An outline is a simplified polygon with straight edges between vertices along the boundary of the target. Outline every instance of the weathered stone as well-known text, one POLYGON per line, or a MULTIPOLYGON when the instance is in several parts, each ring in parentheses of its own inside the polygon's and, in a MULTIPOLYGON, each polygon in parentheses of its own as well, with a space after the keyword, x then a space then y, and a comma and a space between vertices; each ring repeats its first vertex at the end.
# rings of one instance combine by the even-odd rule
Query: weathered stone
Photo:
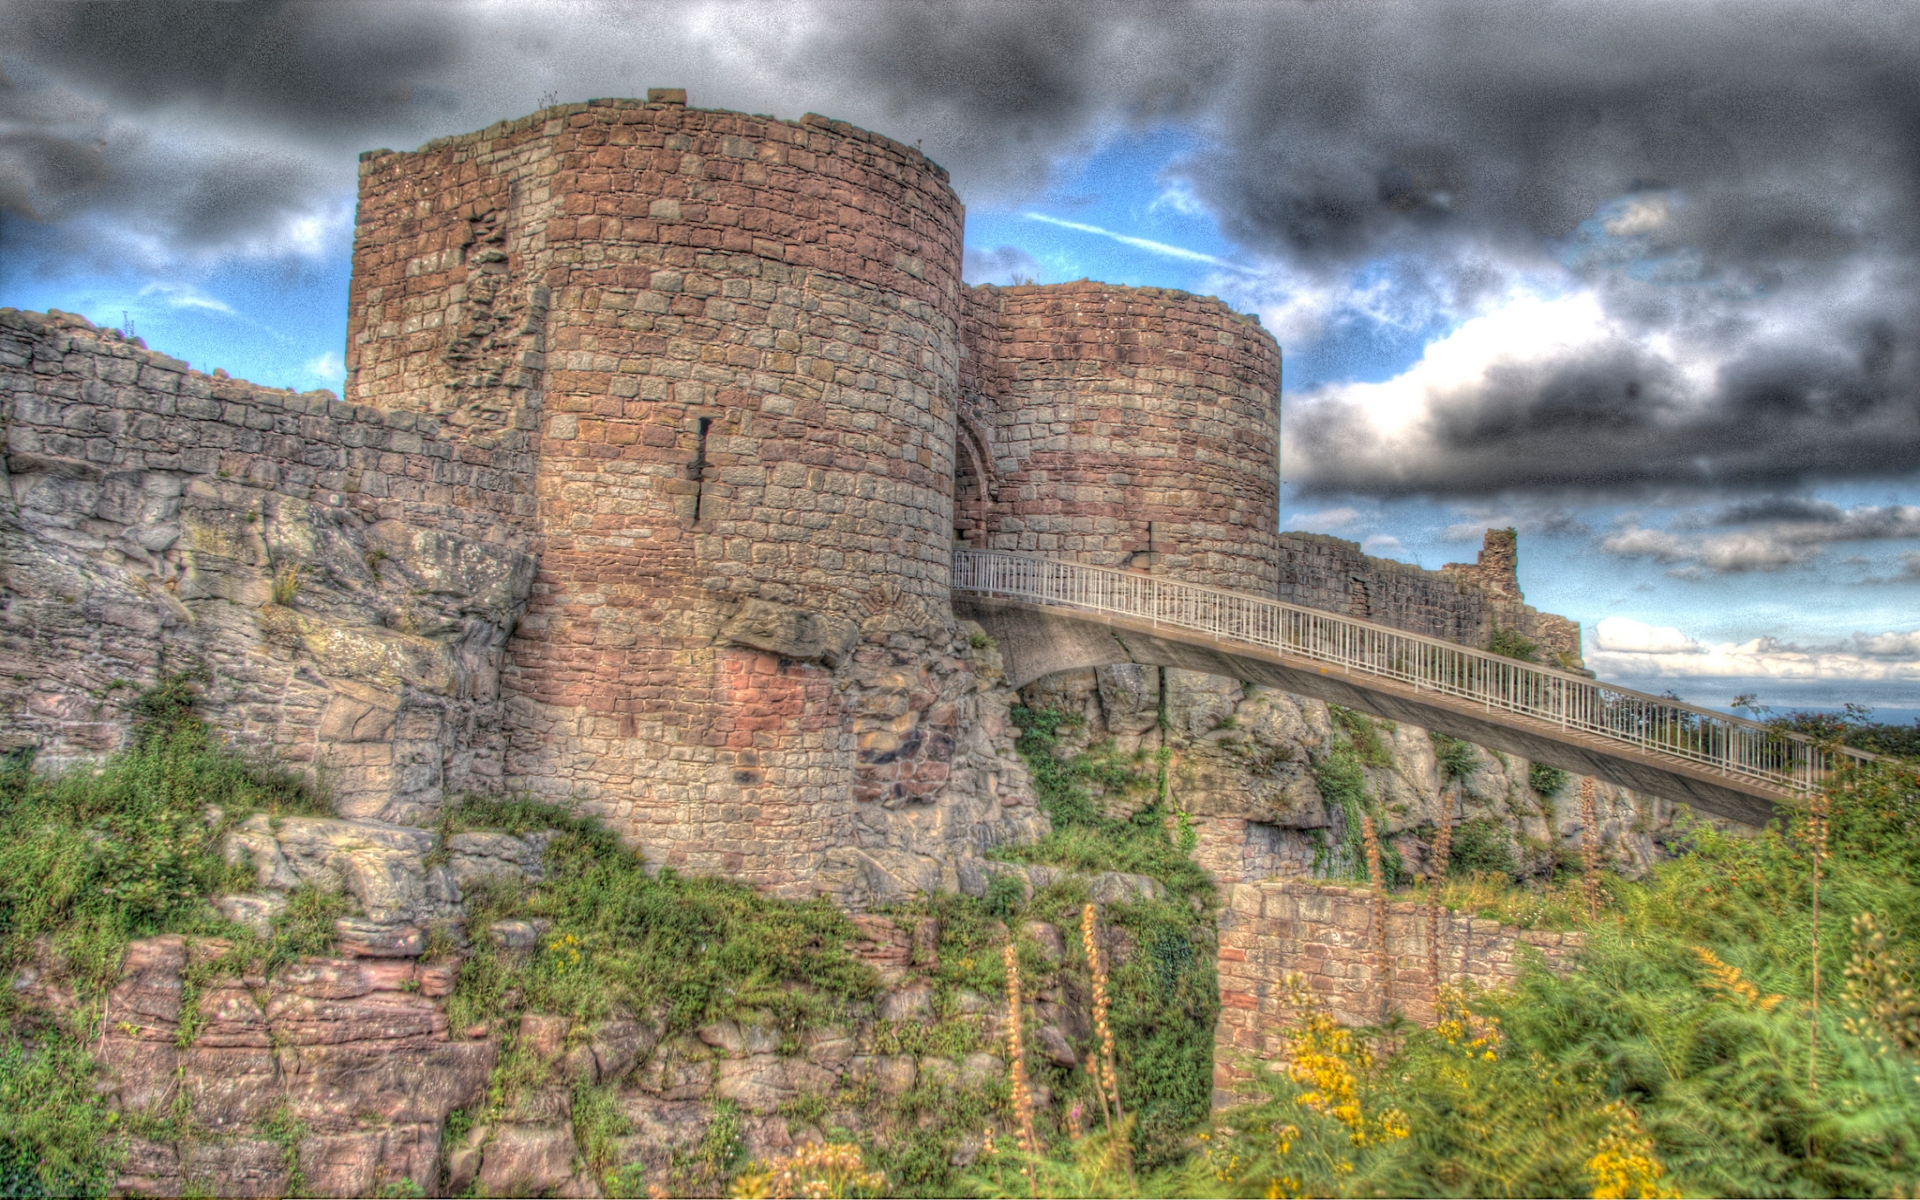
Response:
POLYGON ((1004 1060, 989 1053, 978 1052, 967 1055, 960 1065, 960 1082, 963 1087, 979 1087, 994 1079, 1003 1077, 1007 1068, 1004 1060))
POLYGON ((1078 1058, 1071 1044, 1060 1028, 1052 1024, 1043 1024, 1034 1029, 1034 1042, 1037 1049, 1056 1064, 1067 1067, 1076 1065, 1078 1058))
POLYGON ((453 1109, 470 1107, 482 1097, 499 1049, 494 1042, 433 1043, 413 1050, 393 1048, 379 1043, 290 1047, 278 1052, 289 1108, 295 1118, 316 1122, 350 1119, 366 1114, 397 1124, 440 1124, 453 1109))
POLYGON ((219 896, 213 903, 223 918, 244 926, 260 937, 271 936, 274 918, 286 909, 288 901, 284 894, 277 892, 265 892, 219 896))
POLYGON ((414 925, 385 926, 362 918, 340 918, 334 924, 336 943, 341 954, 358 957, 383 958, 417 958, 424 950, 425 938, 421 930, 414 925))
POLYGON ((575 1148, 571 1128, 564 1126, 540 1126, 506 1125, 495 1128, 485 1148, 483 1161, 477 1177, 477 1187, 482 1194, 496 1196, 541 1194, 558 1186, 571 1175, 575 1148))
POLYGON ((882 1019, 897 1022, 913 1022, 930 1021, 933 1017, 932 984, 923 981, 888 991, 882 995, 878 1008, 878 1014, 882 1019))
POLYGON ((572 1021, 565 1016, 533 1013, 526 1013, 521 1017, 518 1031, 520 1047, 538 1058, 549 1061, 557 1058, 563 1050, 572 1021))
POLYGON ((859 625, 846 618, 755 598, 747 600, 721 630, 719 637, 726 643, 769 651, 790 659, 823 662, 829 667, 839 667, 859 637, 859 625))
POLYGON ((502 950, 514 953, 527 953, 538 947, 539 932, 531 923, 519 920, 502 920, 491 923, 488 928, 489 935, 502 950))
POLYGON ((1050 963, 1058 963, 1063 959, 1065 952, 1064 940, 1058 927, 1048 922, 1029 922, 1024 927, 1025 936, 1033 941, 1038 948, 1043 959, 1050 963))
POLYGON ((186 1191, 225 1197, 279 1197, 287 1194, 291 1173, 282 1147, 276 1142, 261 1139, 235 1138, 231 1140, 200 1141, 193 1140, 182 1143, 180 1150, 181 1173, 186 1191))
POLYGON ((298 1148, 298 1162, 306 1194, 329 1196, 368 1196, 407 1179, 428 1193, 435 1187, 440 1136, 439 1126, 416 1124, 366 1130, 314 1133, 302 1139, 298 1148))
POLYGON ((173 1143, 152 1141, 142 1138, 130 1138, 127 1143, 125 1160, 120 1174, 113 1186, 114 1193, 137 1196, 174 1197, 186 1195, 186 1183, 177 1148, 173 1143))
POLYGON ((657 1031, 653 1026, 630 1020, 603 1021, 595 1030, 589 1044, 595 1062, 597 1079, 602 1082, 618 1082, 629 1075, 641 1056, 649 1050, 658 1037, 657 1031))
POLYGON ((865 1076, 871 1079, 882 1095, 896 1095, 912 1089, 917 1075, 917 1063, 912 1055, 878 1055, 851 1059, 850 1068, 856 1076, 865 1076))

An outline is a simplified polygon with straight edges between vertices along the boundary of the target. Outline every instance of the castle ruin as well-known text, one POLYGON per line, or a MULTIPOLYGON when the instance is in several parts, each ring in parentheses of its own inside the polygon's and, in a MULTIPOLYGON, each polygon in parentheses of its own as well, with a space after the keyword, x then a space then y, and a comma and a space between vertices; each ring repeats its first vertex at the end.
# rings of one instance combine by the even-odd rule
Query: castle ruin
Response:
POLYGON ((953 617, 947 583, 955 544, 1045 553, 1271 595, 1473 644, 1506 627, 1578 659, 1578 629, 1521 603, 1508 539, 1471 566, 1436 573, 1363 556, 1351 542, 1278 530, 1280 348, 1256 319, 1184 292, 1094 284, 971 288, 960 280, 964 210, 944 171, 910 146, 813 114, 796 121, 687 107, 682 91, 658 88, 646 99, 564 105, 419 149, 362 155, 344 397, 267 388, 201 372, 73 316, 0 311, 0 396, 8 407, 0 696, 15 736, 52 764, 112 749, 124 736, 131 687, 182 667, 201 671, 217 725, 325 776, 344 816, 425 824, 449 793, 518 789, 598 815, 655 863, 861 906, 935 888, 982 889, 984 850, 1044 831, 1006 715, 1013 696, 988 645, 953 617))

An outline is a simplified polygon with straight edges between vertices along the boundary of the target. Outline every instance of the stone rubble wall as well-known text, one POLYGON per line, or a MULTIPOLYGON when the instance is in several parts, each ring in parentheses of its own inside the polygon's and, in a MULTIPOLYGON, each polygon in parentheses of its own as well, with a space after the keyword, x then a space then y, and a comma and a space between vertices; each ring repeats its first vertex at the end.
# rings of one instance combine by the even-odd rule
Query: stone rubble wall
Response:
POLYGON ((1278 596, 1282 601, 1349 615, 1476 648, 1484 648, 1497 630, 1515 631, 1543 648, 1537 658, 1545 665, 1582 670, 1580 629, 1576 622, 1526 606, 1518 583, 1516 538, 1509 531, 1488 529, 1475 564, 1449 564, 1436 571, 1362 553, 1357 543, 1327 535, 1289 531, 1279 535, 1280 578, 1278 596))
POLYGON ((1434 986, 1468 984, 1486 989, 1510 985, 1533 952, 1551 969, 1568 969, 1585 942, 1582 933, 1527 930, 1440 909, 1438 925, 1439 980, 1432 976, 1429 908, 1411 901, 1387 899, 1377 905, 1367 889, 1289 880, 1230 884, 1224 891, 1217 957, 1222 1006, 1215 1039, 1216 1102, 1228 1104, 1243 1086, 1253 1061, 1270 1062, 1284 1056, 1283 1034, 1293 1010, 1287 977, 1301 975, 1307 990, 1336 1020, 1349 1025, 1376 1025, 1394 1011, 1423 1024, 1433 1022, 1434 986))
POLYGON ((117 748, 128 729, 128 702, 163 673, 200 673, 214 723, 237 740, 324 775, 344 815, 419 820, 436 808, 447 789, 497 787, 505 769, 499 686, 507 639, 526 603, 535 563, 518 532, 534 515, 529 436, 513 428, 457 437, 434 415, 345 404, 325 392, 297 394, 203 373, 78 317, 0 310, 0 411, 5 415, 4 504, 0 506, 0 705, 12 740, 52 767, 117 748))

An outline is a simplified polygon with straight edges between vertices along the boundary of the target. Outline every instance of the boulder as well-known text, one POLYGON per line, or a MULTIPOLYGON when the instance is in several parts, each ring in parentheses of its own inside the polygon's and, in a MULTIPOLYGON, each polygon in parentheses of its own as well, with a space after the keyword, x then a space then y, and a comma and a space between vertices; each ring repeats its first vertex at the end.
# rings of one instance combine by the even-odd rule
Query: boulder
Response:
POLYGON ((214 901, 215 908, 223 918, 245 927, 261 938, 271 936, 274 919, 288 907, 287 897, 282 892, 244 893, 217 897, 214 901))

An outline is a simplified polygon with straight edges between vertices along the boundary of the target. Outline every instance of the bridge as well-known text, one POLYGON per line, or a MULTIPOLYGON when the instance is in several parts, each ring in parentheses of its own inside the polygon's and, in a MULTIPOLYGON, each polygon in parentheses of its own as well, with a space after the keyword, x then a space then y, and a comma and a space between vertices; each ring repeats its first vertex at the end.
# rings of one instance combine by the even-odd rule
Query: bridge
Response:
POLYGON ((1429 729, 1756 826, 1797 807, 1843 759, 1870 760, 1874 756, 1847 748, 1825 750, 1806 737, 1695 706, 1342 615, 1162 577, 1033 555, 964 549, 954 553, 952 583, 956 614, 978 621, 997 642, 1011 683, 1017 687, 1059 671, 1128 662, 1185 669, 1255 682, 1429 729))

